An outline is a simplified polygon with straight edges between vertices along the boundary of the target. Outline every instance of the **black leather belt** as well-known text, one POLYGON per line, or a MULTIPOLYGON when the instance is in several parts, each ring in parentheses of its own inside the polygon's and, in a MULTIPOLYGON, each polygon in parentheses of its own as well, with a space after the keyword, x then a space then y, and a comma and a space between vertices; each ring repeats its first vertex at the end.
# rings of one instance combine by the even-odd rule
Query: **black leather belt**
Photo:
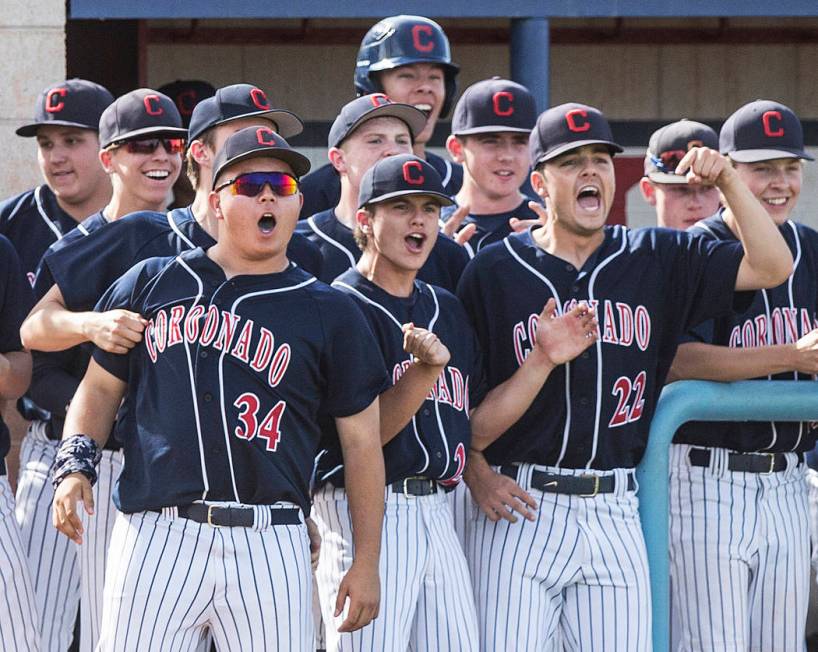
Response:
MULTIPOLYGON (((536 469, 531 473, 530 487, 548 493, 553 493, 591 497, 601 494, 613 493, 616 488, 615 475, 602 476, 587 474, 576 476, 547 473, 536 469)), ((513 465, 505 465, 500 468, 501 473, 516 480, 519 466, 513 465)), ((634 491, 636 486, 633 473, 628 473, 627 491, 634 491)))
MULTIPOLYGON (((766 474, 784 471, 788 466, 788 461, 785 453, 728 453, 728 470, 733 471, 766 474)), ((712 451, 704 448, 691 448, 688 455, 690 466, 707 467, 710 465, 712 451)), ((803 453, 797 453, 798 464, 804 461, 803 453)))
POLYGON ((434 480, 422 477, 411 477, 395 482, 390 485, 394 493, 415 496, 424 496, 436 494, 438 491, 438 483, 434 480))
MULTIPOLYGON (((199 523, 208 524, 214 527, 253 527, 255 520, 255 509, 247 507, 233 507, 192 503, 192 504, 177 507, 179 517, 189 519, 199 523)), ((282 508, 269 508, 271 517, 270 525, 293 525, 302 523, 298 509, 282 508)), ((153 512, 161 513, 162 509, 152 509, 153 512)))

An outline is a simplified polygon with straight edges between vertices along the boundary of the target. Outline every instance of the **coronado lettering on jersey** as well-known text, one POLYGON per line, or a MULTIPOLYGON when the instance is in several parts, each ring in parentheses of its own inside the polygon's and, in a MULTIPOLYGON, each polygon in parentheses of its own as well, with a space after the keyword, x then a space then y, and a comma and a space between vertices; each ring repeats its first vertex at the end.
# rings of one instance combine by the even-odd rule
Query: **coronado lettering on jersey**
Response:
MULTIPOLYGON (((651 319, 647 308, 640 304, 634 307, 627 303, 606 299, 601 302, 596 300, 585 301, 594 312, 598 321, 597 336, 602 343, 628 347, 635 345, 640 351, 645 351, 649 345, 652 331, 651 319)), ((518 365, 522 365, 536 340, 536 333, 539 315, 533 312, 527 320, 517 322, 512 329, 513 346, 518 365)), ((565 303, 564 311, 570 311, 578 302, 575 298, 565 303)))
POLYGON ((813 319, 807 309, 777 307, 772 310, 770 315, 757 315, 752 319, 748 319, 733 328, 729 340, 729 347, 745 348, 792 343, 808 333, 814 328, 818 328, 818 319, 813 319))
POLYGON ((158 310, 145 327, 144 344, 152 362, 156 362, 159 356, 172 347, 184 342, 223 351, 247 365, 257 373, 267 372, 267 381, 270 387, 276 387, 281 381, 289 365, 291 357, 291 346, 286 343, 276 343, 275 335, 265 327, 257 327, 252 319, 246 319, 212 305, 207 308, 199 303, 188 310, 184 304, 158 310))
MULTIPOLYGON (((449 405, 455 410, 469 414, 469 375, 464 376, 457 367, 447 366, 441 373, 437 381, 433 386, 425 399, 430 400, 435 400, 439 403, 449 405)), ((406 360, 393 366, 392 381, 395 385, 412 363, 411 360, 406 360)))

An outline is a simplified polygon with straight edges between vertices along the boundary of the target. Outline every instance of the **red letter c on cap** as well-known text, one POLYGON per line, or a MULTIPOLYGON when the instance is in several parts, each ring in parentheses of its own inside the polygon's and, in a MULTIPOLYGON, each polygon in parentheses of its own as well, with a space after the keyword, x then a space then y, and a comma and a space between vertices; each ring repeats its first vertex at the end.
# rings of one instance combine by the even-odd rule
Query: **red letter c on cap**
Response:
POLYGON ((274 133, 272 130, 266 127, 261 127, 256 130, 257 140, 260 145, 274 146, 277 144, 275 140, 274 133))
POLYGON ((425 181, 425 177, 422 173, 422 164, 418 161, 408 161, 404 163, 402 170, 403 172, 403 177, 406 182, 412 185, 422 185, 425 181))
POLYGON ((161 101, 158 95, 152 94, 144 97, 143 101, 147 115, 158 116, 163 114, 164 110, 161 105, 161 101))
POLYGON ((574 109, 569 111, 564 115, 568 126, 571 131, 579 133, 590 130, 591 124, 587 119, 587 111, 580 109, 574 109))
POLYGON ((783 137, 785 132, 781 123, 783 119, 782 114, 778 111, 767 111, 762 115, 762 119, 764 134, 769 137, 783 137), (776 120, 778 125, 775 129, 772 120, 776 120))
POLYGON ((370 96, 372 104, 376 107, 392 103, 388 96, 382 93, 374 93, 370 96))
POLYGON ((514 109, 513 105, 514 97, 512 93, 507 91, 499 91, 492 96, 493 111, 497 116, 506 117, 510 116, 514 113, 514 109))
POLYGON ((64 88, 54 88, 49 91, 45 99, 45 112, 52 113, 60 112, 64 108, 65 104, 63 100, 67 94, 67 90, 64 88))
POLYGON ((433 28, 429 25, 421 24, 413 25, 412 30, 411 29, 413 45, 416 50, 420 52, 431 52, 434 48, 434 42, 431 38, 433 34, 433 28), (422 40, 421 35, 425 35, 426 38, 422 40))
POLYGON ((270 105, 266 95, 261 89, 257 88, 253 88, 250 93, 251 100, 256 107, 262 110, 266 110, 270 108, 270 105))

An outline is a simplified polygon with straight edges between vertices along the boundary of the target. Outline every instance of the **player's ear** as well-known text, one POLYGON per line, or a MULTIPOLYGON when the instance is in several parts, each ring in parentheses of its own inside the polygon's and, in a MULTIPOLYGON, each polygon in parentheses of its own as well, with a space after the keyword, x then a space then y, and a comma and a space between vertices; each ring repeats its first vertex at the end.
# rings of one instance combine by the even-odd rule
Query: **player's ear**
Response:
POLYGON ((547 190, 544 175, 541 166, 531 171, 530 177, 530 184, 537 195, 543 200, 542 203, 545 204, 545 199, 549 196, 547 190))
POLYGON ((346 165, 344 153, 342 149, 338 147, 333 147, 328 150, 328 159, 335 170, 340 174, 346 172, 346 165))
POLYGON ((218 219, 224 219, 221 211, 220 200, 220 194, 215 191, 211 191, 208 197, 209 204, 211 209, 218 219))
POLYGON ((365 233, 370 232, 371 226, 371 222, 372 214, 367 210, 360 208, 356 213, 356 221, 361 230, 365 233))
POLYGON ((192 159, 201 167, 212 168, 212 157, 210 148, 200 140, 196 139, 189 144, 189 149, 192 159))
POLYGON ((462 164, 464 159, 463 152, 463 144, 460 139, 454 135, 450 135, 447 139, 446 144, 446 148, 452 159, 456 162, 462 164))
POLYGON ((113 154, 112 150, 108 149, 103 149, 99 151, 99 159, 103 168, 107 174, 111 174, 113 171, 112 158, 113 154))
POLYGON ((644 200, 651 206, 656 206, 656 191, 651 181, 646 177, 642 177, 639 183, 639 187, 644 200))

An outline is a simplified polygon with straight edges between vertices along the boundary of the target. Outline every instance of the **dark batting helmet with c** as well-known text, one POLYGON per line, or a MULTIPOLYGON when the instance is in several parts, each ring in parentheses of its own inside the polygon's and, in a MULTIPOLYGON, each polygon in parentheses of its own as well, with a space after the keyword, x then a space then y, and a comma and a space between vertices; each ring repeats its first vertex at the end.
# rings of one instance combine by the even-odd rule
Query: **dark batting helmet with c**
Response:
POLYGON ((415 63, 431 63, 438 64, 443 68, 445 76, 445 97, 440 116, 445 117, 453 104, 456 92, 456 77, 460 67, 451 61, 449 41, 440 25, 424 16, 400 15, 386 18, 375 24, 363 38, 357 57, 354 81, 357 94, 362 95, 383 91, 376 77, 373 73, 415 63))

